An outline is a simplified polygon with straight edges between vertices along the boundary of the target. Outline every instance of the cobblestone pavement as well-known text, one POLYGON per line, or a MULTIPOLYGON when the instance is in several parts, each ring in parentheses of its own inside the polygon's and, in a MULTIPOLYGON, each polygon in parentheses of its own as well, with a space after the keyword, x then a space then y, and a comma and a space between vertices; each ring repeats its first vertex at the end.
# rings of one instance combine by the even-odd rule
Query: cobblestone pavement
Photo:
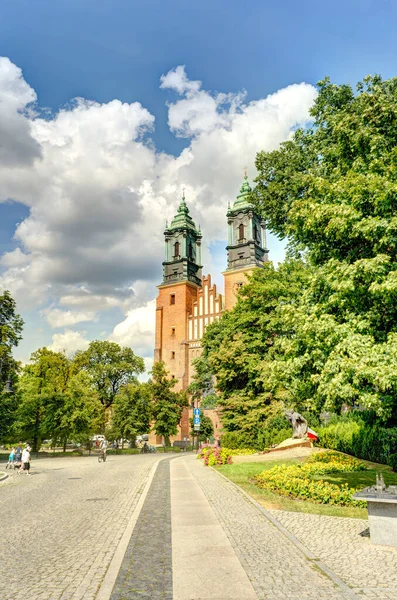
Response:
POLYGON ((10 478, 0 484, 0 503, 1 525, 0 548, 0 600, 90 600, 95 598, 96 593, 145 484, 152 466, 159 458, 154 455, 130 456, 109 456, 107 462, 99 464, 96 457, 62 458, 32 460, 32 476, 12 474, 10 478))
POLYGON ((172 600, 172 550, 170 494, 170 459, 166 459, 159 464, 132 535, 111 596, 111 600, 172 600))
MULTIPOLYGON (((308 560, 302 552, 279 530, 242 494, 229 482, 210 469, 204 467, 198 462, 187 458, 191 470, 206 496, 224 529, 260 600, 351 600, 358 597, 349 589, 336 585, 332 579, 324 574, 313 561, 308 560)), ((373 596, 382 599, 389 596, 373 596)))
POLYGON ((323 516, 272 510, 268 511, 316 556, 322 560, 346 583, 353 588, 358 595, 365 598, 380 598, 390 600, 397 600, 397 548, 371 545, 368 535, 368 521, 364 520, 323 516))

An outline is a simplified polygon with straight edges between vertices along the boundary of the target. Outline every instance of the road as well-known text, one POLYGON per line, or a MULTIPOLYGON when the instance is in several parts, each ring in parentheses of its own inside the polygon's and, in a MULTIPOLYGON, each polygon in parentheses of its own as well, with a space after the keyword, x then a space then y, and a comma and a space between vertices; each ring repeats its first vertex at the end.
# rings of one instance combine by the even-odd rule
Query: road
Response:
POLYGON ((160 458, 155 455, 118 456, 109 456, 107 462, 99 464, 96 457, 52 458, 33 460, 31 476, 12 474, 0 487, 0 507, 2 522, 0 542, 0 600, 90 600, 94 598, 138 500, 153 465, 160 458))

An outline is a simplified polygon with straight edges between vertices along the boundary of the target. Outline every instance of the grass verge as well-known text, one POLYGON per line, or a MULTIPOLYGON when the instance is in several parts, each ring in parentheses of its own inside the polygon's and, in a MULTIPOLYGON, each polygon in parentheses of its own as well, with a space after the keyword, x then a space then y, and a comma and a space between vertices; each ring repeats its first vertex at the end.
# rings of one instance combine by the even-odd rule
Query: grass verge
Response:
MULTIPOLYGON (((245 491, 265 508, 270 509, 343 517, 367 519, 367 508, 347 507, 316 504, 308 501, 295 500, 278 495, 268 490, 262 489, 250 482, 252 478, 262 472, 275 466, 284 464, 289 465, 305 462, 305 459, 298 459, 294 458, 277 461, 233 464, 216 467, 220 472, 245 491)), ((349 487, 363 488, 374 484, 376 479, 376 472, 382 472, 387 485, 397 484, 397 473, 393 473, 390 467, 365 461, 361 461, 367 466, 367 471, 339 473, 316 478, 338 484, 348 483, 349 487)))

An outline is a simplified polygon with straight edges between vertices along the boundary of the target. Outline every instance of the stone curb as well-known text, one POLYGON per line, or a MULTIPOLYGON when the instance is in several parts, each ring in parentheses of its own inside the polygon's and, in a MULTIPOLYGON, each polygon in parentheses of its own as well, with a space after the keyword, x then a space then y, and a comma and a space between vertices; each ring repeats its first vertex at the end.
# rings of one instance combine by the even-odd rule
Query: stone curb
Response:
POLYGON ((281 532, 295 545, 302 554, 338 586, 351 600, 360 600, 360 597, 341 579, 325 564, 318 558, 314 556, 312 552, 308 549, 292 534, 274 517, 244 490, 221 473, 212 467, 210 467, 216 474, 225 480, 250 502, 281 532))
POLYGON ((5 473, 0 471, 0 482, 8 478, 9 476, 9 475, 5 473))

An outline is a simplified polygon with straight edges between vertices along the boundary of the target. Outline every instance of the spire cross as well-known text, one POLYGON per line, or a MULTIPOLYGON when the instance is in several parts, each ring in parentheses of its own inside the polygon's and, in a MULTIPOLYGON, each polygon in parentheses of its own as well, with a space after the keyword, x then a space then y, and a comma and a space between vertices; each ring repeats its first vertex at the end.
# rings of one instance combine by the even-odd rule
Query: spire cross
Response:
POLYGON ((244 170, 244 176, 246 179, 247 175, 247 168, 245 165, 244 170))
POLYGON ((184 200, 185 196, 185 187, 183 187, 182 190, 182 197, 184 200))

